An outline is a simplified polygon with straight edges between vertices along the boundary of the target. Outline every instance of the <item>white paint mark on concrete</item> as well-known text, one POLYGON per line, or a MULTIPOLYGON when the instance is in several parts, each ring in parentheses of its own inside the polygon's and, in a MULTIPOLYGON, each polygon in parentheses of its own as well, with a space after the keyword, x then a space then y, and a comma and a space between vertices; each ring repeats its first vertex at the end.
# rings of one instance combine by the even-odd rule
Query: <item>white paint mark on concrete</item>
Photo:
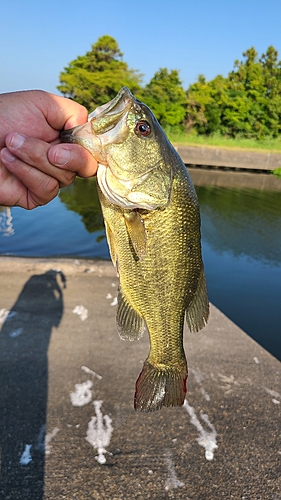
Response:
POLYGON ((4 308, 5 309, 0 309, 0 325, 1 325, 6 321, 8 321, 17 315, 17 312, 15 311, 11 311, 4 308))
POLYGON ((82 366, 81 369, 85 371, 87 373, 92 375, 100 380, 102 379, 102 376, 98 374, 92 370, 85 366, 82 366))
POLYGON ((111 418, 107 415, 102 415, 101 408, 103 401, 94 401, 93 404, 95 408, 96 416, 93 416, 88 424, 86 439, 98 452, 98 456, 94 458, 101 464, 106 463, 105 453, 109 453, 106 449, 107 446, 109 446, 111 437, 113 431, 112 422, 111 418))
POLYGON ((260 364, 259 358, 257 357, 253 357, 253 359, 256 364, 260 364))
POLYGON ((197 384, 201 384, 204 379, 204 377, 203 373, 197 370, 191 368, 190 370, 192 373, 194 377, 197 384))
POLYGON ((45 424, 41 426, 37 439, 37 442, 35 448, 42 453, 48 455, 50 454, 50 442, 53 437, 59 432, 59 428, 55 427, 52 432, 46 434, 46 426, 45 424))
POLYGON ((111 285, 112 287, 116 287, 116 283, 112 282, 111 285))
POLYGON ((209 395, 206 391, 202 386, 202 383, 204 379, 204 374, 201 372, 193 369, 189 370, 191 371, 195 379, 195 380, 200 387, 200 391, 203 396, 206 400, 206 401, 210 401, 211 399, 209 395))
POLYGON ((6 319, 7 321, 8 319, 8 321, 16 316, 17 316, 18 313, 15 311, 8 311, 8 315, 6 319))
POLYGON ((47 425, 43 424, 40 429, 39 433, 37 437, 37 442, 35 448, 40 451, 40 452, 45 453, 45 440, 46 426, 47 425))
POLYGON ((78 315, 82 321, 86 320, 88 317, 88 310, 82 305, 78 305, 73 309, 73 313, 78 315))
POLYGON ((203 396, 204 397, 206 401, 210 401, 211 399, 209 395, 202 386, 201 388, 200 386, 200 391, 203 396))
POLYGON ((280 404, 281 402, 281 394, 278 392, 274 390, 272 390, 266 387, 263 387, 263 388, 268 394, 272 396, 272 402, 275 404, 280 404))
POLYGON ((6 320, 10 312, 10 311, 4 308, 5 309, 0 309, 0 325, 2 325, 6 320))
POLYGON ((114 297, 109 293, 106 295, 106 299, 111 299, 114 297))
POLYGON ((273 397, 281 399, 281 394, 278 392, 274 390, 272 390, 268 388, 263 386, 263 388, 267 393, 273 397))
POLYGON ((50 441, 51 441, 53 437, 55 437, 58 432, 59 432, 59 428, 55 427, 52 432, 46 434, 45 441, 45 454, 47 454, 49 455, 51 450, 50 449, 50 441))
POLYGON ((116 296, 110 304, 110 306, 116 306, 118 302, 117 303, 117 298, 116 296))
POLYGON ((190 421, 196 428, 199 434, 197 441, 199 445, 205 447, 205 456, 207 460, 213 460, 214 456, 214 450, 218 448, 217 442, 216 441, 217 435, 216 431, 214 427, 209 420, 208 415, 204 414, 200 414, 201 418, 207 425, 210 429, 210 431, 204 429, 202 425, 196 416, 194 408, 185 400, 184 404, 185 410, 189 413, 190 417, 190 421))
POLYGON ((93 273, 95 271, 95 267, 91 267, 87 269, 84 271, 87 273, 93 273))
POLYGON ((32 445, 25 444, 25 449, 21 456, 20 461, 19 461, 21 465, 28 465, 32 460, 31 453, 30 455, 30 450, 32 445))
POLYGON ((15 338, 21 335, 23 331, 23 327, 20 327, 18 328, 13 331, 9 333, 10 338, 15 338))
POLYGON ((80 384, 75 384, 75 392, 71 392, 70 394, 70 398, 73 406, 77 406, 80 407, 85 405, 89 403, 92 399, 92 391, 91 389, 93 385, 93 383, 90 379, 85 382, 80 384))
POLYGON ((218 374, 219 378, 224 385, 218 386, 220 387, 224 390, 226 395, 232 393, 234 389, 234 387, 240 387, 240 383, 239 381, 235 379, 234 375, 227 376, 223 374, 219 373, 218 374))
POLYGON ((184 486, 183 482, 179 481, 176 475, 175 467, 173 462, 172 451, 168 449, 165 450, 166 457, 166 461, 168 472, 165 489, 167 491, 180 487, 184 486))

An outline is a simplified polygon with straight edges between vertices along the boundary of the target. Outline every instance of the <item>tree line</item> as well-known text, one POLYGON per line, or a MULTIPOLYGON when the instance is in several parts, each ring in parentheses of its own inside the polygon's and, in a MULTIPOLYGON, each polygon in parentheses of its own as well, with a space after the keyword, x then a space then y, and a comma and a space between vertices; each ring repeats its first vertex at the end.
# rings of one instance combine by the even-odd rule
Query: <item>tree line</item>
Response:
POLYGON ((129 68, 115 39, 108 35, 103 35, 84 56, 79 56, 68 65, 60 75, 60 84, 57 88, 64 95, 73 99, 82 104, 90 111, 112 99, 123 85, 129 87, 133 94, 149 106, 163 127, 184 130, 190 133, 207 135, 218 134, 230 137, 242 137, 262 139, 267 136, 277 137, 281 129, 281 61, 278 61, 278 52, 273 46, 269 46, 266 52, 259 57, 254 47, 243 52, 243 59, 235 61, 233 70, 225 77, 219 75, 208 82, 202 74, 188 89, 184 89, 178 71, 160 68, 146 85, 142 84, 142 76, 137 70, 129 68))

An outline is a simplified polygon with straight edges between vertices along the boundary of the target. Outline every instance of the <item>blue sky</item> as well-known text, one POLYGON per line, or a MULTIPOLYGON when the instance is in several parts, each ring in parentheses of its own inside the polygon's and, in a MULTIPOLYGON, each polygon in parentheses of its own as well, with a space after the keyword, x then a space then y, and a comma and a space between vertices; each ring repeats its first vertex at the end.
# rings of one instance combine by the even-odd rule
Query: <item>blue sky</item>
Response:
POLYGON ((1 41, 0 60, 1 67, 0 92, 34 88, 38 88, 57 93, 56 87, 59 83, 59 74, 68 63, 79 55, 84 55, 101 35, 108 34, 116 39, 127 63, 132 68, 139 70, 144 76, 144 82, 148 82, 159 68, 178 69, 185 89, 195 81, 199 74, 204 74, 208 80, 219 74, 225 75, 232 70, 234 61, 242 58, 242 52, 254 45, 260 56, 271 44, 277 49, 281 60, 281 0, 275 0, 175 0, 129 0, 62 0, 36 1, 11 0, 1 3, 1 24, 0 37, 1 41))

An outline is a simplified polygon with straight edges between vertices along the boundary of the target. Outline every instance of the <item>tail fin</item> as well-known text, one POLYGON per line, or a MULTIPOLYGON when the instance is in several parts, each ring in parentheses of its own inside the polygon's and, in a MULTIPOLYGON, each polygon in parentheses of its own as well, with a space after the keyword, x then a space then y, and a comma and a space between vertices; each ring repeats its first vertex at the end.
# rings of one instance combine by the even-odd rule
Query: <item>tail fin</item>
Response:
POLYGON ((134 401, 135 410, 148 412, 155 411, 164 406, 181 406, 184 402, 186 392, 187 368, 186 364, 178 367, 167 367, 161 368, 154 366, 146 360, 136 383, 136 389, 134 401))

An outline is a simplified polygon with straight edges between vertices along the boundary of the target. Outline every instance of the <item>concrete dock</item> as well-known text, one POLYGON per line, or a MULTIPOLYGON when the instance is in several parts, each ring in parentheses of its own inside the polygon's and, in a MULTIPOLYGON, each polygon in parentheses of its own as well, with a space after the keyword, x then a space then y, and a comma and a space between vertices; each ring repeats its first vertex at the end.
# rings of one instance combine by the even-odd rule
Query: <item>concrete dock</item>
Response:
POLYGON ((185 332, 185 347, 189 367, 188 390, 183 408, 167 408, 154 413, 136 413, 133 408, 135 382, 150 348, 147 336, 136 342, 124 342, 119 339, 115 325, 116 301, 118 282, 112 263, 102 261, 31 259, 0 257, 0 471, 1 475, 0 500, 119 500, 123 499, 248 500, 281 500, 281 364, 212 305, 208 326, 196 335, 185 332))

